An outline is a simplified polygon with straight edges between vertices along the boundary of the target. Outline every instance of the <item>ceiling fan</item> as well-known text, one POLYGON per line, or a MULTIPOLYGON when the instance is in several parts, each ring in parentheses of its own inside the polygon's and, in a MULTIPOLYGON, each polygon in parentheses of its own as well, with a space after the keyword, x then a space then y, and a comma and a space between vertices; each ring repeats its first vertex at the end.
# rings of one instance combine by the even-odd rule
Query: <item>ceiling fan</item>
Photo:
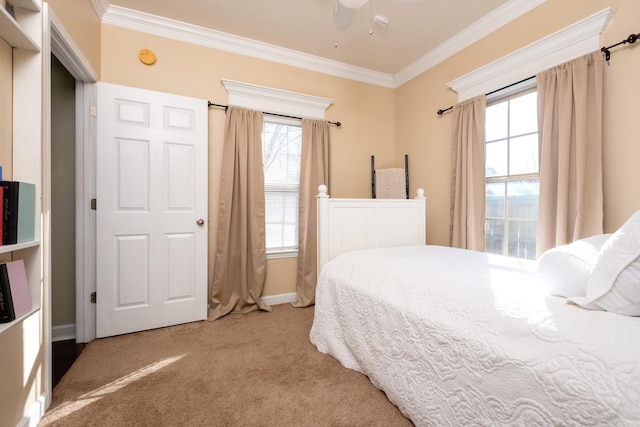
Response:
MULTIPOLYGON (((387 26, 391 20, 388 17, 377 14, 373 15, 373 0, 334 0, 333 17, 334 26, 339 30, 345 30, 350 26, 355 16, 357 10, 369 3, 370 7, 371 23, 369 34, 373 35, 373 24, 377 24, 383 26, 387 26)), ((402 3, 413 3, 421 0, 393 0, 402 3)))

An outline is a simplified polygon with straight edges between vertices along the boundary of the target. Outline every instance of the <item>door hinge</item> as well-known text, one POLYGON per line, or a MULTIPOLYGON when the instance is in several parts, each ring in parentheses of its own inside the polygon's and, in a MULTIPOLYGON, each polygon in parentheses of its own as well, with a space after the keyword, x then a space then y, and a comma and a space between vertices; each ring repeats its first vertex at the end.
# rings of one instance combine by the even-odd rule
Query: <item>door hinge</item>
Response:
POLYGON ((96 294, 97 296, 96 292, 92 292, 90 295, 90 303, 95 304, 96 302, 96 294))
POLYGON ((90 204, 91 210, 96 210, 97 202, 97 201, 94 197, 92 200, 91 198, 91 202, 90 204))
POLYGON ((97 117, 97 107, 95 106, 91 106, 90 109, 90 116, 93 117, 97 117))

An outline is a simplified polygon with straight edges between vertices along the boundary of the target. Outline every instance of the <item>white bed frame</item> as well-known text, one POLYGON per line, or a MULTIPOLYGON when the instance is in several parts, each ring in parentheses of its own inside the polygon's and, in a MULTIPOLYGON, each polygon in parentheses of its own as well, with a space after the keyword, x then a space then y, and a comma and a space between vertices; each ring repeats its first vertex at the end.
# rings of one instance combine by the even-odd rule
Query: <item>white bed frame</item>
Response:
POLYGON ((320 185, 318 189, 317 202, 318 274, 326 263, 335 257, 343 253, 360 249, 425 244, 426 240, 426 218, 425 211, 426 199, 422 188, 418 189, 415 199, 385 199, 329 198, 326 185, 320 185))

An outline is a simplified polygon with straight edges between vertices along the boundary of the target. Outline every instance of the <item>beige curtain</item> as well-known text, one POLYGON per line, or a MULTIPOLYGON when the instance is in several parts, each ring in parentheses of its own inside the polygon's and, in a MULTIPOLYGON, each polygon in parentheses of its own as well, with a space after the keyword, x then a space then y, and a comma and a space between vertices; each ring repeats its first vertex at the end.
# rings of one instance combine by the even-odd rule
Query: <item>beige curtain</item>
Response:
POLYGON ((538 123, 540 146, 540 189, 537 246, 537 255, 541 254, 547 249, 603 232, 602 149, 602 106, 604 61, 600 50, 590 54, 553 68, 537 75, 538 111, 538 123))
POLYGON ((271 311, 270 307, 261 302, 260 297, 264 284, 266 272, 265 215, 265 202, 261 136, 263 125, 263 115, 259 112, 229 106, 226 118, 221 178, 217 243, 214 274, 211 290, 209 319, 216 319, 232 312, 240 312, 245 313, 258 310, 271 311))
POLYGON ((315 293, 317 274, 317 205, 316 201, 317 189, 320 184, 326 184, 330 189, 329 176, 329 125, 327 121, 302 119, 302 146, 300 176, 298 233, 297 290, 297 302, 292 305, 299 307, 306 307, 315 304, 315 293))
POLYGON ((453 108, 452 174, 451 203, 451 224, 450 243, 452 247, 485 251, 485 234, 484 230, 485 210, 485 125, 486 103, 485 94, 456 104, 453 108))

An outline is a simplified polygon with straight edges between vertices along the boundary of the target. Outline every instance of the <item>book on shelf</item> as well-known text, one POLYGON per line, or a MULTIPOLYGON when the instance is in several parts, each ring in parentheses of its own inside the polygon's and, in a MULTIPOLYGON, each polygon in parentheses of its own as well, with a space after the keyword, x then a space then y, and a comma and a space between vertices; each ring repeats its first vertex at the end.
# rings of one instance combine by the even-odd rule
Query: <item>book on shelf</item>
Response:
POLYGON ((4 7, 5 9, 13 19, 16 19, 15 12, 13 5, 10 3, 5 1, 4 3, 4 7))
POLYGON ((19 182, 17 231, 17 243, 22 243, 29 242, 34 240, 35 220, 35 185, 30 183, 19 182))
MULTIPOLYGON (((3 237, 1 233, 3 232, 3 225, 4 211, 3 207, 4 205, 3 192, 3 188, 4 187, 0 186, 0 246, 4 245, 3 244, 3 237)), ((1 173, 1 166, 0 168, 0 175, 1 173)))
POLYGON ((6 245, 34 241, 35 219, 35 184, 15 181, 0 181, 0 186, 3 192, 2 199, 2 244, 6 245))
POLYGON ((15 320, 15 313, 13 307, 13 303, 11 295, 11 289, 9 285, 8 270, 7 272, 6 264, 0 264, 0 323, 7 323, 15 320))
POLYGON ((17 260, 5 263, 8 275, 9 286, 11 290, 11 296, 13 305, 13 309, 15 317, 18 318, 28 313, 32 308, 32 303, 31 298, 24 262, 22 259, 17 260))
POLYGON ((18 182, 10 181, 1 181, 0 185, 3 189, 3 236, 2 234, 3 245, 13 244, 17 243, 17 219, 18 195, 19 187, 18 182))
POLYGON ((29 313, 32 307, 31 298, 23 259, 0 264, 0 323, 8 323, 29 313))

